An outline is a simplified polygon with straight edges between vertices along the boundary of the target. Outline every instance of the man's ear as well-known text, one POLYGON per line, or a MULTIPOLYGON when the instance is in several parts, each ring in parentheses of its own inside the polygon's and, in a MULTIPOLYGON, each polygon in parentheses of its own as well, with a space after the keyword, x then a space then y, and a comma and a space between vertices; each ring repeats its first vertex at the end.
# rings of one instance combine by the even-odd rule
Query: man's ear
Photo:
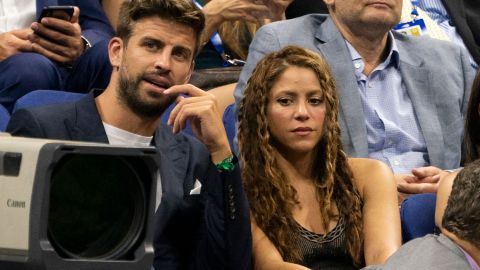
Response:
POLYGON ((108 45, 108 51, 110 62, 111 64, 114 69, 119 67, 122 62, 124 48, 124 44, 123 40, 118 37, 113 37, 110 41, 108 45))
POLYGON ((190 67, 189 73, 188 73, 186 78, 185 80, 185 84, 187 84, 190 80, 191 77, 194 70, 195 65, 195 61, 193 60, 190 67))

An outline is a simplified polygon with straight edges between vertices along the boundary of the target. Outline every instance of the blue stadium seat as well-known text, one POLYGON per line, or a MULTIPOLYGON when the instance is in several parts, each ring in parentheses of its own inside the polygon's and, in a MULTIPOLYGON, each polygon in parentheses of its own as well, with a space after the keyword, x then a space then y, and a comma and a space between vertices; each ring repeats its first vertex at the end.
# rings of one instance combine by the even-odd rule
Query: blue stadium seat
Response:
POLYGON ((23 96, 17 100, 14 106, 12 113, 19 109, 27 107, 32 107, 45 105, 62 103, 69 102, 73 102, 78 100, 86 94, 82 93, 78 93, 62 91, 52 90, 35 90, 23 96))
MULTIPOLYGON (((30 107, 41 106, 46 105, 63 103, 68 102, 74 102, 78 100, 86 94, 82 93, 69 92, 56 90, 35 90, 23 96, 17 100, 14 106, 12 113, 19 109, 30 107)), ((173 105, 169 106, 162 117, 162 122, 166 123, 169 115, 175 104, 171 104, 173 105)), ((188 123, 187 122, 186 128, 182 131, 188 134, 192 135, 193 133, 188 123)), ((2 123, 1 119, 0 123, 2 123)))
POLYGON ((6 108, 1 105, 0 106, 0 132, 5 131, 7 125, 10 118, 10 115, 6 108))
POLYGON ((403 201, 400 212, 403 244, 415 238, 422 237, 426 235, 435 233, 435 217, 436 195, 435 193, 429 193, 425 194, 419 194, 410 196, 403 201))

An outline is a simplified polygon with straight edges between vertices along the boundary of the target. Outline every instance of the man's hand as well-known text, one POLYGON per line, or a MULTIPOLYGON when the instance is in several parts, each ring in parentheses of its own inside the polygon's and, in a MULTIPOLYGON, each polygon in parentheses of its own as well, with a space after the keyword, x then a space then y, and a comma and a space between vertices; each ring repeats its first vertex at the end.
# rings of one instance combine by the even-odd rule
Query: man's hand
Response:
POLYGON ((83 53, 85 46, 81 36, 81 28, 79 22, 79 17, 80 11, 78 7, 74 7, 74 12, 70 21, 66 21, 61 19, 50 17, 42 18, 41 23, 35 22, 31 24, 31 29, 35 32, 28 37, 33 44, 33 50, 38 53, 43 55, 53 61, 64 64, 71 64, 83 53))
POLYGON ((190 97, 186 98, 182 96, 178 96, 176 102, 177 104, 171 112, 167 123, 172 126, 174 134, 180 132, 185 126, 187 120, 190 121, 190 125, 195 135, 201 142, 205 144, 212 156, 212 162, 216 164, 220 162, 231 154, 230 148, 224 127, 222 121, 219 116, 216 99, 213 95, 198 88, 190 84, 172 86, 163 93, 169 95, 174 95, 182 93, 189 95, 190 97))
POLYGON ((426 167, 417 168, 413 169, 411 175, 401 174, 394 175, 397 181, 397 188, 398 192, 410 194, 427 193, 437 192, 439 180, 445 175, 449 173, 436 167, 430 166, 426 167))
POLYGON ((262 17, 268 14, 269 10, 267 6, 262 3, 264 2, 256 3, 250 0, 212 0, 206 4, 203 10, 206 16, 206 19, 214 22, 219 24, 225 21, 244 20, 255 22, 258 20, 258 17, 262 17))
POLYGON ((223 22, 227 21, 244 20, 254 22, 260 22, 262 18, 268 17, 270 10, 262 3, 256 3, 250 0, 211 0, 204 6, 203 11, 206 21, 205 30, 202 36, 202 44, 206 43, 214 32, 218 30, 218 28, 223 22))
POLYGON ((0 34, 0 61, 1 61, 11 56, 20 52, 30 52, 32 49, 32 43, 27 39, 28 35, 32 33, 32 30, 28 28, 24 29, 21 29, 3 33, 0 34))
POLYGON ((285 11, 289 5, 294 1, 292 0, 263 0, 263 3, 269 8, 270 12, 268 19, 265 23, 268 23, 273 21, 284 20, 285 18, 285 11))

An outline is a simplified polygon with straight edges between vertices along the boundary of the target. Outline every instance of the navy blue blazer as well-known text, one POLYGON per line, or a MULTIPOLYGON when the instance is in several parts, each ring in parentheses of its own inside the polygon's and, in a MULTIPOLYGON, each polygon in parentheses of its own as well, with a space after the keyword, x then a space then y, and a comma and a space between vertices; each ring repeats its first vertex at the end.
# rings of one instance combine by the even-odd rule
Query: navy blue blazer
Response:
MULTIPOLYGON (((155 254, 154 265, 156 269, 251 269, 251 239, 248 203, 241 183, 239 165, 232 173, 219 173, 211 161, 206 147, 193 137, 181 134, 173 134, 169 126, 162 124, 157 130, 154 136, 154 142, 160 157, 160 172, 162 184, 162 198, 161 203, 155 215, 156 224, 154 240, 155 254), (202 183, 201 195, 190 195, 190 191, 194 188, 194 183, 197 179, 202 183)), ((12 135, 19 136, 109 143, 93 97, 100 91, 94 91, 74 103, 57 104, 18 110, 12 116, 7 129, 12 135)))
POLYGON ((89 41, 92 46, 102 40, 108 40, 114 35, 114 31, 105 13, 101 4, 101 0, 36 0, 37 14, 37 19, 40 15, 41 11, 45 6, 58 5, 65 5, 78 6, 80 10, 79 22, 82 29, 82 35, 89 41))

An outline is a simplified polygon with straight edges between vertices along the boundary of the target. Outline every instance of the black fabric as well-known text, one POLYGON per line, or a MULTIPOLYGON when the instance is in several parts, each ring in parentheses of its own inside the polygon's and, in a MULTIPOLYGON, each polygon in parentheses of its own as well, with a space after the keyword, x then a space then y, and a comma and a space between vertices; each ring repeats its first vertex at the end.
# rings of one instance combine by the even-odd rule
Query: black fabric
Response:
POLYGON ((294 0, 287 8, 285 13, 287 19, 298 17, 309 14, 314 13, 320 13, 327 14, 328 10, 325 4, 322 0, 294 0))
MULTIPOLYGON (((346 224, 344 218, 340 217, 335 227, 331 231, 324 235, 319 234, 309 231, 297 223, 297 230, 293 231, 290 236, 293 240, 293 248, 298 251, 301 258, 302 258, 300 264, 314 270, 320 269, 325 270, 351 270, 355 269, 352 260, 347 251, 347 241, 345 232, 346 228, 346 224)), ((295 262, 292 258, 285 258, 286 261, 295 262)))
POLYGON ((239 77, 242 67, 240 66, 231 66, 229 67, 214 68, 195 70, 193 73, 189 83, 190 83, 204 90, 208 90, 212 88, 232 83, 236 83, 238 81, 239 77))
POLYGON ((442 0, 443 3, 448 13, 452 20, 452 22, 467 48, 478 65, 480 62, 480 0, 442 0))
POLYGON ((195 70, 201 70, 203 69, 220 67, 223 65, 223 60, 220 55, 215 49, 215 48, 211 42, 209 41, 200 51, 199 53, 195 59, 195 70))

